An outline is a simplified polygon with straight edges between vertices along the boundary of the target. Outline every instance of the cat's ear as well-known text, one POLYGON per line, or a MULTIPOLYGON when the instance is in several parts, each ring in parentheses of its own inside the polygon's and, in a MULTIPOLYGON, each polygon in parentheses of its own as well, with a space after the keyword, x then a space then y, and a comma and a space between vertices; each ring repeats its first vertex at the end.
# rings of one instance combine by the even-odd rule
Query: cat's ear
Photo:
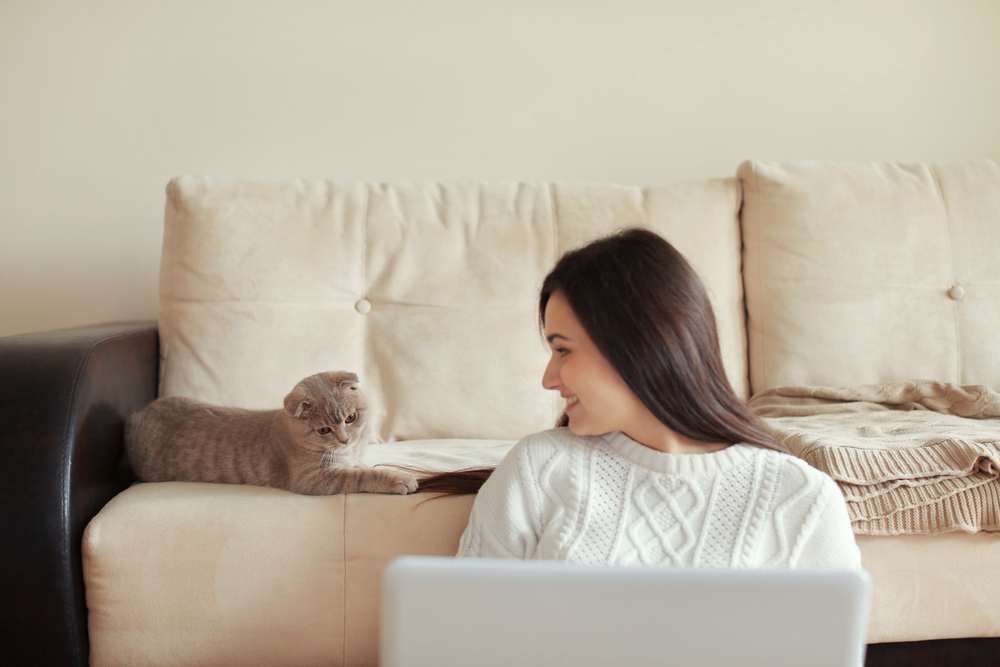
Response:
POLYGON ((340 389, 344 390, 351 389, 356 389, 359 383, 359 379, 357 375, 353 373, 346 373, 341 376, 339 384, 340 389))
POLYGON ((297 386, 284 398, 284 407, 287 413, 294 418, 298 418, 307 410, 311 407, 311 403, 306 391, 301 386, 297 386))

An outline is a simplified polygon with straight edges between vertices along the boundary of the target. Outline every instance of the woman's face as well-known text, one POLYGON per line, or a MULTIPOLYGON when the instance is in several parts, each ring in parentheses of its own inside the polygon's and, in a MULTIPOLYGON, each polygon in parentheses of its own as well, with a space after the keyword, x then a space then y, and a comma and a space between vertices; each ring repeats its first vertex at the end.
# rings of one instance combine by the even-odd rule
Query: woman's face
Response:
POLYGON ((550 296, 545 309, 544 332, 551 349, 551 357, 544 373, 542 383, 544 388, 556 391, 565 399, 570 431, 577 435, 600 435, 616 431, 628 432, 648 411, 597 348, 573 312, 563 294, 557 291, 550 296))

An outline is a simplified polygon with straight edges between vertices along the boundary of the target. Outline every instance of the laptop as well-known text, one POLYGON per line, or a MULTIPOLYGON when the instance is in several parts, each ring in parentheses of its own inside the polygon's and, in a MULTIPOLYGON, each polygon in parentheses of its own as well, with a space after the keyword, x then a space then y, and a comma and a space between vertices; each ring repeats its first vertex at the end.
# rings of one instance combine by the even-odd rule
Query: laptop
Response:
POLYGON ((736 570, 669 567, 590 566, 555 562, 405 556, 392 561, 384 571, 380 643, 382 667, 587 666, 818 667, 859 667, 864 659, 871 580, 865 571, 736 570))

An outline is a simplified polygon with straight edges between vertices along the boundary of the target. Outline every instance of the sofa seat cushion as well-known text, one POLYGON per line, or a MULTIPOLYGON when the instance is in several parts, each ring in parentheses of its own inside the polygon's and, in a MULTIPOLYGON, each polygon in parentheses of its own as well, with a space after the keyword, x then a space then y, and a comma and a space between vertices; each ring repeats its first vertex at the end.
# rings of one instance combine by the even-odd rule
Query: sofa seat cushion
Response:
POLYGON ((170 482, 135 485, 112 500, 89 525, 84 537, 84 566, 92 666, 157 665, 171 666, 376 665, 381 574, 388 561, 400 554, 454 555, 471 509, 473 496, 437 498, 430 494, 394 496, 368 494, 309 497, 261 487, 170 482))
MULTIPOLYGON (((112 500, 88 526, 83 543, 92 666, 147 665, 377 665, 382 570, 391 559, 403 554, 454 555, 475 496, 437 497, 433 494, 398 496, 367 494, 309 497, 261 487, 170 482, 135 485, 112 500)), ((1000 587, 1000 571, 981 566, 1000 558, 1000 535, 950 533, 930 536, 858 537, 864 567, 872 574, 874 587, 869 637, 870 643, 975 636, 1000 636, 993 619, 1000 617, 1000 600, 989 592, 1000 587)), ((366 461, 442 469, 496 464, 514 442, 455 441, 417 442, 407 449, 388 444, 370 446, 366 461)))
POLYGON ((990 564, 1000 562, 1000 535, 983 533, 948 532, 936 535, 855 536, 862 555, 862 566, 870 573, 873 583, 868 639, 870 643, 897 642, 970 637, 1000 637, 1000 596, 995 595, 1000 583, 1000 571, 990 564))
MULTIPOLYGON (((93 665, 175 665, 376 664, 381 571, 390 559, 401 554, 454 555, 466 523, 474 496, 439 498, 432 494, 401 496, 367 494, 314 497, 253 486, 167 482, 135 485, 112 500, 90 523, 84 537, 84 563, 93 665)), ((386 442, 369 445, 364 454, 365 465, 387 464, 430 471, 496 466, 515 442, 452 439, 408 442, 406 448, 386 442)))

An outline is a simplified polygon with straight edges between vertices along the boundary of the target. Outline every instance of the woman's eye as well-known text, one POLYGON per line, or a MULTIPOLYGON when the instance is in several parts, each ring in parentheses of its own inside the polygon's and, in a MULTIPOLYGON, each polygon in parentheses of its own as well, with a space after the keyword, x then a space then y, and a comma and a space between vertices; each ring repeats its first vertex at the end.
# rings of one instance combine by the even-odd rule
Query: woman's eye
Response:
POLYGON ((564 348, 557 348, 556 351, 559 355, 561 357, 562 357, 566 356, 569 352, 570 351, 564 348))
POLYGON ((316 433, 319 435, 324 436, 330 434, 333 430, 329 427, 324 426, 317 429, 316 428, 316 433))
POLYGON ((350 424, 356 421, 357 417, 357 413, 352 413, 352 414, 348 416, 344 419, 346 424, 350 424))

